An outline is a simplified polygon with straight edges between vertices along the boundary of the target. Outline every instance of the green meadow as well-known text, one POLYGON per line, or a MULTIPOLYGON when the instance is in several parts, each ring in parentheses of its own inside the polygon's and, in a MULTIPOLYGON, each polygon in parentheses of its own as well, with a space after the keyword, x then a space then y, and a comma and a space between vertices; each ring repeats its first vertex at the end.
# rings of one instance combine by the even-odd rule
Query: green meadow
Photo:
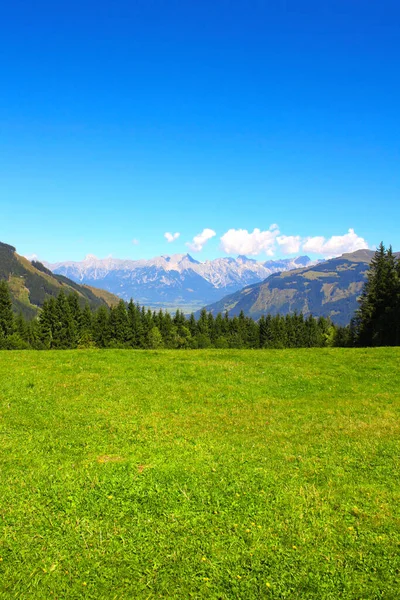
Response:
POLYGON ((0 597, 21 599, 120 598, 300 599, 399 599, 400 593, 400 348, 369 349, 239 350, 165 351, 81 350, 45 352, 23 351, 0 352, 0 597))

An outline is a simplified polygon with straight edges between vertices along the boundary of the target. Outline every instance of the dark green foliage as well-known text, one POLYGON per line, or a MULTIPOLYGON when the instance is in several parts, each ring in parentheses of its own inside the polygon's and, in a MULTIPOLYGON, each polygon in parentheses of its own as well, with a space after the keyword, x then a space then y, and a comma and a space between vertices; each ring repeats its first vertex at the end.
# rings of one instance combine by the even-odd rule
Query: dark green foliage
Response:
POLYGON ((329 317, 335 324, 344 326, 349 323, 357 307, 357 298, 360 294, 365 281, 369 263, 374 253, 368 250, 360 250, 355 252, 292 271, 272 274, 264 281, 248 286, 206 307, 211 312, 215 315, 219 312, 224 313, 228 308, 230 316, 239 316, 242 309, 246 315, 257 321, 263 315, 293 315, 294 312, 302 313, 307 319, 308 315, 329 317))
POLYGON ((109 316, 109 335, 114 347, 123 347, 127 344, 129 337, 129 325, 128 316, 125 303, 122 299, 115 308, 114 306, 110 311, 109 316))
POLYGON ((92 313, 88 304, 89 303, 86 303, 83 311, 82 312, 80 320, 81 329, 81 333, 88 332, 92 333, 92 326, 93 320, 92 313))
POLYGON ((337 330, 328 319, 321 318, 317 320, 310 317, 305 321, 302 315, 262 317, 258 323, 241 313, 231 319, 227 314, 214 317, 204 309, 197 321, 192 313, 188 319, 179 309, 173 317, 166 311, 153 312, 131 302, 127 305, 121 300, 117 306, 111 309, 102 306, 93 314, 88 303, 81 309, 78 295, 74 291, 67 296, 62 289, 57 298, 51 297, 45 301, 37 319, 27 321, 21 314, 14 320, 7 283, 3 282, 0 286, 0 316, 0 330, 1 348, 65 349, 70 348, 135 348, 139 349, 154 348, 180 349, 225 348, 286 348, 340 345, 338 341, 348 338, 347 330, 337 330))
POLYGON ((62 289, 56 300, 56 325, 53 340, 53 348, 75 348, 77 344, 78 334, 78 325, 75 324, 74 316, 71 309, 70 303, 62 289))
POLYGON ((371 262, 366 281, 359 302, 359 306, 354 323, 356 344, 362 346, 392 346, 400 344, 400 259, 396 259, 390 246, 387 250, 381 242, 371 262))
POLYGON ((13 315, 11 298, 8 286, 5 281, 0 281, 0 339, 6 338, 11 335, 14 331, 14 317, 13 315))
POLYGON ((31 262, 17 254, 14 247, 0 242, 0 280, 5 280, 10 283, 12 307, 15 315, 21 314, 25 319, 33 319, 38 316, 39 310, 50 297, 57 297, 62 288, 67 295, 75 290, 77 294, 77 301, 82 309, 87 301, 92 311, 105 304, 104 300, 94 294, 88 287, 80 285, 62 276, 54 274, 43 265, 36 261, 31 262))
POLYGON ((92 329, 94 342, 98 348, 104 348, 108 346, 110 340, 109 329, 109 315, 107 309, 104 307, 100 307, 97 312, 93 320, 93 325, 92 329))
POLYGON ((49 349, 84 348, 110 348, 165 349, 246 348, 252 349, 263 348, 308 348, 333 346, 350 347, 356 345, 396 345, 400 343, 400 294, 399 290, 400 272, 400 261, 394 257, 391 249, 387 250, 381 245, 372 262, 357 316, 348 327, 335 326, 328 318, 320 317, 316 319, 309 315, 306 319, 302 314, 264 315, 256 322, 242 311, 232 317, 227 313, 214 315, 202 309, 197 321, 193 314, 188 318, 179 310, 173 315, 164 311, 153 312, 130 301, 128 305, 122 300, 110 310, 103 304, 93 314, 87 302, 82 308, 79 295, 75 292, 65 295, 63 288, 56 298, 50 297, 45 301, 37 319, 26 321, 21 313, 15 320, 13 315, 8 287, 5 282, 0 283, 0 344, 2 348, 28 348, 49 349))

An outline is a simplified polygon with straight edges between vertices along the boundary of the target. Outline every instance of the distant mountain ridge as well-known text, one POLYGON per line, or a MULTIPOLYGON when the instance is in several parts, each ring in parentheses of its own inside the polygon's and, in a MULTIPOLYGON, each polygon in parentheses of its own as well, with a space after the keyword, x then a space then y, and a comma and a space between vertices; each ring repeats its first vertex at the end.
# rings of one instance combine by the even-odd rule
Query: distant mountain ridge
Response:
POLYGON ((265 281, 247 287, 205 307, 214 314, 227 311, 231 316, 238 315, 242 310, 247 315, 257 320, 262 315, 270 314, 274 315, 279 314, 285 315, 296 311, 307 315, 330 317, 336 324, 345 325, 349 323, 358 305, 357 300, 365 283, 369 265, 374 254, 371 250, 364 249, 299 269, 270 275, 265 281))
POLYGON ((62 289, 66 294, 77 292, 82 307, 87 301, 91 308, 95 309, 102 305, 108 305, 115 304, 119 300, 114 296, 106 296, 103 291, 78 284, 61 275, 55 275, 42 264, 36 261, 32 262, 22 256, 18 255, 15 248, 11 245, 0 242, 0 280, 6 280, 10 289, 14 313, 22 313, 27 319, 35 316, 47 298, 56 297, 62 289))
POLYGON ((111 258, 100 259, 90 254, 81 262, 70 261, 55 263, 44 263, 54 274, 63 275, 77 282, 100 287, 126 300, 132 298, 141 304, 153 307, 195 309, 217 300, 248 285, 261 281, 273 273, 306 266, 311 263, 310 257, 303 256, 290 259, 272 260, 261 262, 242 256, 235 258, 227 257, 201 262, 196 260, 188 254, 176 254, 156 257, 152 259, 130 260, 111 258))

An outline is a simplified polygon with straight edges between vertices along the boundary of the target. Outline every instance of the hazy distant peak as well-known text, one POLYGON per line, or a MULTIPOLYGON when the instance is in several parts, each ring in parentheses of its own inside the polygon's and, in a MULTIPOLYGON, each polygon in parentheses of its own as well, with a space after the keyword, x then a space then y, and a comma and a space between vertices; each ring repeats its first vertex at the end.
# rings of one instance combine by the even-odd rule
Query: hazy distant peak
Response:
POLYGON ((299 265, 303 266, 307 266, 312 262, 310 258, 306 255, 302 256, 299 256, 294 259, 293 258, 293 262, 299 265))
POLYGON ((163 257, 167 262, 180 263, 186 261, 187 261, 191 262, 195 264, 199 264, 199 261, 195 260, 190 254, 186 253, 186 254, 163 255, 163 257))
POLYGON ((305 257, 270 260, 264 263, 240 254, 237 258, 223 257, 200 262, 187 253, 158 256, 150 259, 124 260, 110 257, 101 259, 89 254, 82 262, 65 262, 47 266, 54 272, 71 278, 76 281, 102 287, 129 301, 131 297, 144 304, 154 302, 157 306, 166 301, 175 303, 192 302, 206 304, 211 300, 220 298, 227 293, 264 280, 272 274, 305 266, 311 262, 305 257))

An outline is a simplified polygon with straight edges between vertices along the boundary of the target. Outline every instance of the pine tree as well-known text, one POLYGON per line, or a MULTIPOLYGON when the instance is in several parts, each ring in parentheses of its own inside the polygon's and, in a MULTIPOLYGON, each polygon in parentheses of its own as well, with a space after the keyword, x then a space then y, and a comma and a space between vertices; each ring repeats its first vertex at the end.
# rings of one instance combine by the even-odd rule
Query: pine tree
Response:
POLYGON ((221 313, 218 313, 214 321, 214 339, 218 339, 224 336, 224 322, 221 313))
POLYGON ((109 314, 107 308, 104 306, 100 306, 94 316, 92 328, 94 341, 97 347, 102 348, 106 348, 108 345, 110 340, 108 323, 109 319, 109 314))
POLYGON ((29 327, 28 323, 23 317, 21 313, 19 313, 15 320, 15 331, 17 335, 18 335, 20 339, 28 343, 29 343, 29 327))
POLYGON ((309 315, 305 322, 306 328, 306 347, 312 348, 318 346, 319 338, 319 332, 318 325, 316 321, 312 315, 309 315))
POLYGON ((92 329, 93 316, 88 303, 86 303, 84 309, 83 309, 80 321, 81 329, 81 334, 84 333, 91 333, 92 329))
POLYGON ((200 312, 200 315, 197 324, 197 326, 199 333, 203 334, 209 337, 210 332, 209 331, 209 322, 207 310, 203 307, 200 312))
POLYGON ((125 302, 121 299, 115 308, 114 306, 110 311, 109 318, 109 330, 110 340, 112 344, 119 347, 123 347, 128 342, 129 336, 129 323, 125 302))
POLYGON ((188 327, 190 331, 192 338, 195 338, 197 333, 198 328, 197 327, 197 323, 195 317, 193 313, 191 313, 191 314, 188 321, 188 327))
POLYGON ((75 327, 78 333, 80 334, 82 313, 79 302, 79 297, 77 292, 71 292, 67 298, 72 319, 73 319, 75 327))
POLYGON ((39 339, 42 345, 45 349, 49 349, 53 347, 53 341, 56 328, 57 319, 56 302, 55 298, 52 297, 44 302, 42 309, 39 315, 38 334, 39 339))
POLYGON ((141 342, 141 348, 149 348, 149 336, 152 329, 155 325, 153 318, 152 311, 149 309, 146 310, 143 306, 141 315, 142 319, 142 324, 143 338, 141 342))
POLYGON ((399 285, 399 271, 391 247, 387 251, 381 242, 371 262, 366 281, 359 302, 359 308, 355 316, 356 340, 358 345, 365 346, 395 345, 398 341, 398 307, 399 285))
POLYGON ((398 346, 400 345, 400 255, 396 262, 396 268, 397 286, 395 302, 394 313, 394 318, 395 324, 394 328, 395 332, 395 345, 398 346))
POLYGON ((163 339, 164 346, 167 348, 173 348, 176 346, 177 328, 174 324, 169 312, 165 312, 162 316, 160 321, 159 328, 161 334, 163 339))
POLYGON ((129 329, 128 336, 128 342, 131 347, 136 348, 140 348, 140 343, 143 336, 143 332, 141 320, 141 313, 139 305, 134 304, 133 300, 131 299, 128 305, 127 314, 128 312, 128 325, 129 329))
POLYGON ((197 327, 196 340, 198 348, 210 348, 211 344, 209 325, 209 321, 207 312, 204 307, 200 312, 200 316, 197 322, 197 327))
POLYGON ((264 348, 266 344, 267 340, 267 329, 266 320, 264 315, 262 315, 259 320, 258 322, 259 332, 259 346, 260 348, 264 348))
POLYGON ((55 329, 53 335, 53 347, 63 349, 74 348, 77 346, 78 336, 77 328, 75 322, 68 299, 63 290, 61 289, 56 300, 56 315, 57 317, 55 329))
POLYGON ((12 335, 15 328, 11 297, 8 285, 5 281, 0 281, 0 335, 5 338, 12 335))

